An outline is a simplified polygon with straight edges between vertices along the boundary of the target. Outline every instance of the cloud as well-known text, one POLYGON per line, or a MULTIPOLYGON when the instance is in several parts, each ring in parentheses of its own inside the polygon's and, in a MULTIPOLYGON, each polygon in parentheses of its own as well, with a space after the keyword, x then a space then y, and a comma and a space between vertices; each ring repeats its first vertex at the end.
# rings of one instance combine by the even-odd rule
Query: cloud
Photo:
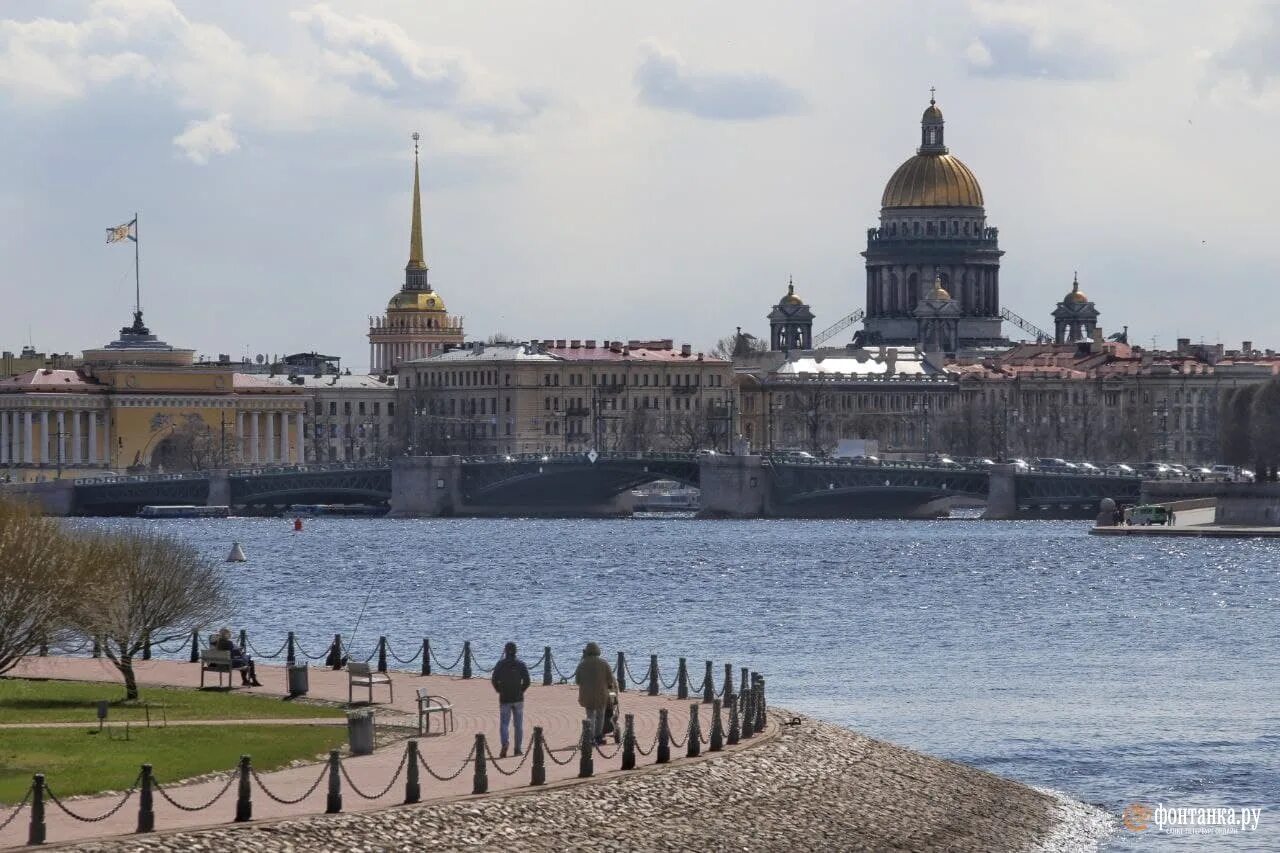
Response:
POLYGON ((973 4, 977 32, 962 53, 971 74, 978 76, 1032 79, 1088 80, 1115 76, 1120 66, 1118 36, 1131 31, 1131 22, 1103 4, 1085 2, 1086 9, 1076 4, 1060 7, 1018 0, 980 1, 973 4))
POLYGON ((206 165, 212 155, 225 155, 239 148, 239 142, 231 127, 231 116, 225 112, 204 121, 190 121, 184 131, 173 139, 174 144, 181 149, 189 160, 199 165, 206 165))
POLYGON ((674 112, 684 112, 701 118, 719 120, 754 120, 794 114, 803 111, 806 105, 804 97, 797 91, 776 78, 760 72, 728 72, 698 71, 690 69, 679 55, 652 42, 647 42, 641 46, 643 57, 634 75, 640 102, 654 108, 674 112))
POLYGON ((544 110, 550 99, 537 91, 511 89, 475 63, 465 51, 425 47, 418 44, 395 22, 363 15, 345 16, 324 4, 318 4, 290 14, 293 20, 306 27, 313 40, 322 47, 326 70, 359 91, 407 106, 451 112, 462 120, 505 132, 520 129, 544 110))
POLYGON ((1280 80, 1280 51, 1276 48, 1280 40, 1280 4, 1266 4, 1258 10, 1259 17, 1249 22, 1248 27, 1230 46, 1215 57, 1215 63, 1222 71, 1241 75, 1254 95, 1259 94, 1280 80))

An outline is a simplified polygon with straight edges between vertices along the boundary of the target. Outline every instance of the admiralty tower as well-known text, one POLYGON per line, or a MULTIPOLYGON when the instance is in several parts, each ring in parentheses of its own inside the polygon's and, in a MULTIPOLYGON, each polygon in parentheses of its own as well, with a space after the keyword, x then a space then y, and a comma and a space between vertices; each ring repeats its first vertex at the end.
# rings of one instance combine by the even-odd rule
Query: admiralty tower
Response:
POLYGON ((441 353, 447 344, 461 344, 463 340, 462 317, 448 315, 443 298, 433 288, 429 280, 429 270, 424 258, 418 147, 419 134, 414 133, 414 172, 409 260, 405 268, 404 284, 389 300, 385 315, 369 318, 370 373, 394 373, 402 362, 441 353))
POLYGON ((868 344, 912 345, 920 342, 916 309, 938 282, 959 308, 956 345, 961 349, 1008 345, 1002 336, 999 291, 1000 256, 997 228, 987 226, 982 189, 972 171, 945 146, 943 114, 932 97, 921 119, 921 141, 915 155, 896 168, 882 194, 879 228, 867 229, 866 293, 863 341, 868 344))

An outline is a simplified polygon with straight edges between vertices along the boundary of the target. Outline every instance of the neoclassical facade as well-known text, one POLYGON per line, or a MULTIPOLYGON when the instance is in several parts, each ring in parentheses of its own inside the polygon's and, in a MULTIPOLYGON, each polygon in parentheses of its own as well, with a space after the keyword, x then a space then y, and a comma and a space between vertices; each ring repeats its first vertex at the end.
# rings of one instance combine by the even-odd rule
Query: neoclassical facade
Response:
POLYGON ((958 309, 957 344, 961 349, 1009 345, 1002 336, 999 285, 1000 256, 997 228, 987 226, 982 189, 972 171, 945 146, 943 114, 932 98, 921 119, 921 143, 916 153, 894 172, 883 191, 879 227, 867 231, 865 319, 860 343, 910 346, 920 343, 916 309, 938 279, 958 309))
POLYGON ((370 374, 395 373, 403 362, 427 357, 443 351, 446 345, 459 345, 464 341, 462 317, 448 315, 442 296, 433 289, 429 281, 429 269, 424 258, 417 138, 415 133, 415 154, 410 250, 403 287, 390 300, 383 316, 369 318, 370 374))

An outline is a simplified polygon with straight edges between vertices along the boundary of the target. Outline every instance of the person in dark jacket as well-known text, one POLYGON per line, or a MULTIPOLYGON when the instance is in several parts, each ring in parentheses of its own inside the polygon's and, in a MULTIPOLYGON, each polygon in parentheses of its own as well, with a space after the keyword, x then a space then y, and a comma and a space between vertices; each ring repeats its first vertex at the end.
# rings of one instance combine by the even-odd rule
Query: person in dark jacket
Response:
POLYGON ((586 710, 587 718, 591 723, 596 744, 603 744, 604 726, 609 704, 609 693, 617 691, 617 683, 608 662, 603 659, 599 644, 590 641, 585 647, 582 658, 575 672, 574 681, 579 687, 579 704, 586 710))
POLYGON ((256 670, 254 662, 247 652, 235 644, 229 628, 224 627, 219 632, 216 638, 215 649, 230 652, 232 667, 239 669, 243 686, 262 686, 256 676, 256 670))
POLYGON ((531 684, 528 668, 517 656, 517 648, 515 642, 507 642, 504 647, 504 654, 492 670, 491 683, 498 694, 500 705, 500 738, 501 746, 500 757, 507 757, 509 745, 509 727, 514 718, 515 737, 514 754, 521 755, 523 739, 523 706, 524 694, 531 684))

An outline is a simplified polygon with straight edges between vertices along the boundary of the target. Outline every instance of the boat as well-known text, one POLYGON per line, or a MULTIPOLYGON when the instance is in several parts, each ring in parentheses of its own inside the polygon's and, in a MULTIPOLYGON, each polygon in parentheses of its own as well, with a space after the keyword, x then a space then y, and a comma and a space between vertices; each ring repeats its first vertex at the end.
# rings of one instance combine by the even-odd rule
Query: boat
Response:
POLYGON ((142 507, 138 513, 138 517, 147 518, 227 518, 230 514, 230 506, 176 505, 148 505, 142 507))
POLYGON ((697 512, 700 507, 700 491, 690 488, 657 491, 634 491, 632 509, 636 512, 697 512))

